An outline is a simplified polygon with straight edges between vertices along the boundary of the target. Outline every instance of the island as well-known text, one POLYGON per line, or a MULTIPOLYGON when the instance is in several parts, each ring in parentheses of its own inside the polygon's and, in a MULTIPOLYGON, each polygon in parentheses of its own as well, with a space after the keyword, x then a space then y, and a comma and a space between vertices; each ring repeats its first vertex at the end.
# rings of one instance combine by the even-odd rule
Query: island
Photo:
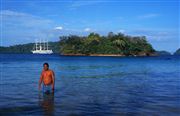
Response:
MULTIPOLYGON (((56 42, 49 42, 50 47, 53 51, 53 53, 57 53, 61 55, 74 56, 153 56, 157 55, 156 51, 155 50, 152 46, 147 40, 145 36, 132 36, 126 35, 122 33, 118 33, 116 34, 112 32, 110 32, 105 36, 101 36, 97 33, 90 33, 89 35, 85 36, 70 35, 68 36, 59 36, 60 40, 56 42)), ((27 44, 17 45, 6 47, 1 46, 0 49, 0 53, 30 53, 33 48, 35 44, 33 43, 29 43, 27 44)))
POLYGON ((180 48, 177 50, 176 51, 174 54, 175 55, 180 55, 180 48))
POLYGON ((74 55, 74 56, 78 55, 95 56, 152 56, 156 55, 155 52, 155 51, 151 44, 147 41, 145 36, 133 36, 125 35, 122 33, 114 34, 113 32, 109 32, 107 36, 101 36, 97 33, 91 33, 87 36, 75 36, 77 35, 64 36, 60 37, 60 51, 61 55, 66 55, 70 56, 74 55))

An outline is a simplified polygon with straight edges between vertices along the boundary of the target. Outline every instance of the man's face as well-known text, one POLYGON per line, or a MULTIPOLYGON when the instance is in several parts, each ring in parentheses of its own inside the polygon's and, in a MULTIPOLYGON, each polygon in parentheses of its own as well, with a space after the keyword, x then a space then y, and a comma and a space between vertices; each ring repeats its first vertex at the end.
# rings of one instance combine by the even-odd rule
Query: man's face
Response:
POLYGON ((43 66, 43 67, 46 72, 48 70, 48 66, 46 65, 43 66))

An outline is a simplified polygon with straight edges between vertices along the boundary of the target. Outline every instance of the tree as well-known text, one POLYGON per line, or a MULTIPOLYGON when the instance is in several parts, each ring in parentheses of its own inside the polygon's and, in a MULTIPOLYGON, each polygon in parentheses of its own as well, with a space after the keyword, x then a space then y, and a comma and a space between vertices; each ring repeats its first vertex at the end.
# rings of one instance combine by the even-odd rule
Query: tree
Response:
POLYGON ((99 34, 95 33, 90 33, 87 38, 87 44, 89 44, 93 41, 97 41, 95 42, 99 43, 101 38, 99 34))
POLYGON ((113 32, 109 32, 107 37, 110 39, 114 36, 114 33, 113 32))

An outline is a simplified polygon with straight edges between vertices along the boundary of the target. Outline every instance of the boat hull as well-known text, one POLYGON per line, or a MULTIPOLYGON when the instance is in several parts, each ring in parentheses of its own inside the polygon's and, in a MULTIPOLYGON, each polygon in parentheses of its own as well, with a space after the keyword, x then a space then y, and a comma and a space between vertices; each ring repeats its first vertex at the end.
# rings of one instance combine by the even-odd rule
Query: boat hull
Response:
POLYGON ((35 50, 31 52, 34 54, 52 54, 54 52, 51 50, 35 50))

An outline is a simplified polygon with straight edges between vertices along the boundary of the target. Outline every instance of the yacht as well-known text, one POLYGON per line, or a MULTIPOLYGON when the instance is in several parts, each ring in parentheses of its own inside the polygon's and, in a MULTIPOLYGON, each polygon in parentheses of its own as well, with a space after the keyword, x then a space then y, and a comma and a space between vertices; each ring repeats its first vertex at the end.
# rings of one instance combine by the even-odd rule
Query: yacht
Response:
POLYGON ((50 49, 49 48, 48 41, 43 41, 42 43, 40 39, 39 43, 38 41, 35 41, 35 45, 33 50, 32 51, 33 54, 51 54, 54 52, 50 49))

